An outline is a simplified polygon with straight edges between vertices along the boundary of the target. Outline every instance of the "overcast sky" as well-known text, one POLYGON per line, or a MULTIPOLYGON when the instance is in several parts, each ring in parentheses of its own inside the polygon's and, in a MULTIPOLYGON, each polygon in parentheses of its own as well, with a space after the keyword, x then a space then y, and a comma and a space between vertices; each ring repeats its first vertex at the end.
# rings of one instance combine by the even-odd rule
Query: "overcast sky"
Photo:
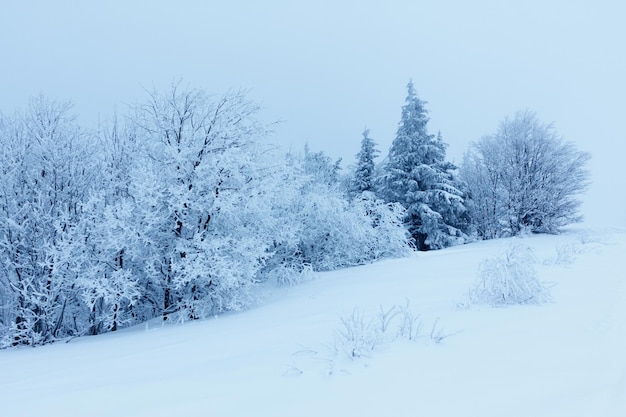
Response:
POLYGON ((449 157, 459 163, 469 143, 495 130, 500 119, 520 109, 532 109, 545 122, 554 122, 559 133, 593 155, 593 185, 585 209, 589 217, 607 218, 606 207, 626 221, 624 190, 625 119, 626 111, 626 5, 620 0, 430 1, 325 1, 250 0, 208 1, 59 1, 0 0, 0 110, 7 113, 24 106, 28 98, 41 92, 54 98, 72 99, 83 123, 94 123, 112 113, 115 105, 122 114, 126 104, 143 99, 142 87, 166 88, 175 78, 219 94, 230 88, 251 88, 250 98, 262 104, 265 120, 283 120, 272 141, 297 150, 307 141, 313 150, 323 150, 335 157, 344 157, 344 166, 353 163, 365 125, 385 154, 394 136, 410 77, 420 97, 428 102, 433 134, 440 130, 449 145, 449 157))

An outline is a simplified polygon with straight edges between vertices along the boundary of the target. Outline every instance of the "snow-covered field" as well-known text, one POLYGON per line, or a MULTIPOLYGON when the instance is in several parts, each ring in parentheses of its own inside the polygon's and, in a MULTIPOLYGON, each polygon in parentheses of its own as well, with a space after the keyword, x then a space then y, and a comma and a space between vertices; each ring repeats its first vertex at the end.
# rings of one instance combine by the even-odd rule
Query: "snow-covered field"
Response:
POLYGON ((626 417, 626 232, 619 230, 587 230, 573 228, 558 236, 535 236, 513 239, 533 248, 538 261, 537 270, 542 280, 550 281, 554 304, 500 308, 468 305, 468 290, 475 281, 479 262, 507 248, 512 239, 483 242, 317 275, 314 280, 296 287, 265 288, 263 302, 249 310, 182 325, 163 326, 157 321, 119 332, 41 347, 0 351, 0 416, 225 416, 315 416, 513 416, 626 417), (358 325, 377 324, 380 310, 408 303, 411 313, 423 326, 419 339, 393 338, 391 331, 370 351, 357 358, 349 357, 350 345, 337 335, 352 318, 352 329, 359 335, 358 325))

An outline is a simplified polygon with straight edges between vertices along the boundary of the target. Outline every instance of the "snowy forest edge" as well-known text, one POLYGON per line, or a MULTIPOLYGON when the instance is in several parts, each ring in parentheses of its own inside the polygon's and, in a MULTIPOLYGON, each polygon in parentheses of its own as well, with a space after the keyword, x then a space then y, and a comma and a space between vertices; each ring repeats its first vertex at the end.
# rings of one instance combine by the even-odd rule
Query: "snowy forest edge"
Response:
POLYGON ((253 300, 253 287, 261 282, 296 285, 312 273, 371 262, 380 258, 405 256, 414 250, 434 250, 475 240, 514 236, 526 232, 557 233, 560 227, 580 220, 578 197, 588 187, 587 154, 560 138, 552 125, 541 122, 531 111, 522 111, 502 122, 495 132, 472 144, 460 168, 447 161, 444 137, 428 133, 428 113, 410 81, 395 139, 387 155, 377 164, 378 148, 365 129, 353 171, 341 173, 340 162, 306 148, 302 154, 284 154, 263 142, 273 127, 258 121, 259 108, 240 91, 231 91, 217 98, 200 89, 174 84, 167 92, 152 91, 123 118, 114 118, 93 131, 80 127, 71 114, 72 104, 36 96, 25 109, 0 118, 0 347, 43 344, 70 337, 104 333, 159 317, 166 321, 201 319, 224 311, 245 309, 253 300))

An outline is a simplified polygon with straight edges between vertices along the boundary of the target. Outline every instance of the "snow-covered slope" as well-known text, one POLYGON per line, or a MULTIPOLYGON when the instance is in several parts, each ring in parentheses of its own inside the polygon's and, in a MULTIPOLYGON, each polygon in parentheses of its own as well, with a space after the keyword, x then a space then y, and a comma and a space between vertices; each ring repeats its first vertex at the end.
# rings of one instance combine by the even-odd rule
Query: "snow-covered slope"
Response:
POLYGON ((250 310, 183 325, 163 326, 157 321, 115 333, 36 348, 0 351, 0 416, 316 416, 588 416, 626 416, 626 234, 619 230, 593 231, 573 229, 560 236, 533 236, 515 240, 534 249, 541 279, 553 283, 554 304, 502 308, 468 305, 468 290, 474 282, 479 263, 508 246, 511 240, 488 241, 317 275, 315 280, 296 287, 265 289, 264 301, 250 310), (336 334, 342 330, 342 320, 365 326, 371 319, 375 325, 381 306, 386 312, 393 306, 408 303, 411 315, 424 325, 418 340, 388 338, 357 359, 348 356, 349 347, 336 334), (449 336, 437 343, 435 335, 449 336))

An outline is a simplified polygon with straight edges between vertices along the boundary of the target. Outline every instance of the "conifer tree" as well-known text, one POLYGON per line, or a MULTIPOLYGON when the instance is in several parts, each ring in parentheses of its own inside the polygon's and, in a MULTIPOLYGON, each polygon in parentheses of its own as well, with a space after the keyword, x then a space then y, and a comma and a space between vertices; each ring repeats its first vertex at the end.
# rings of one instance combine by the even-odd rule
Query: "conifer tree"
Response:
POLYGON ((407 210, 405 221, 411 234, 415 240, 418 250, 437 249, 461 243, 467 238, 462 229, 466 210, 465 209, 462 195, 452 173, 457 168, 445 159, 446 146, 440 134, 436 136, 428 133, 427 126, 429 119, 425 104, 418 96, 411 80, 407 86, 408 93, 399 124, 396 137, 392 143, 384 173, 384 194, 388 201, 401 203, 407 210))
POLYGON ((379 151, 376 147, 376 143, 369 136, 369 129, 365 129, 363 133, 363 138, 361 142, 361 147, 359 153, 356 155, 357 159, 357 164, 353 179, 351 186, 351 190, 354 195, 358 195, 364 192, 375 192, 375 165, 374 160, 379 153, 379 151))

